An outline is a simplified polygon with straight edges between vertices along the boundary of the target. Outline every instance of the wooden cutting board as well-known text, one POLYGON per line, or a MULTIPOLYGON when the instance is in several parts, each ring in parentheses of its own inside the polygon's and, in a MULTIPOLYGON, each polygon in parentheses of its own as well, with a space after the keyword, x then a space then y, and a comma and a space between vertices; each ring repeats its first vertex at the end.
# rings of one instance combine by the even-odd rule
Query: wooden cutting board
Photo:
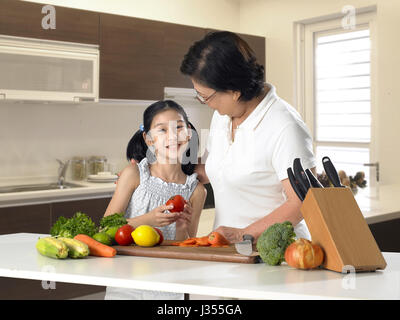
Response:
POLYGON ((136 245, 126 246, 112 246, 117 250, 117 254, 122 255, 127 255, 147 257, 165 258, 176 259, 196 260, 209 261, 222 262, 245 263, 251 264, 252 263, 258 263, 260 259, 258 253, 254 251, 251 256, 245 256, 237 253, 233 244, 228 247, 187 247, 171 246, 170 244, 175 241, 165 239, 162 245, 153 247, 141 247, 136 245))

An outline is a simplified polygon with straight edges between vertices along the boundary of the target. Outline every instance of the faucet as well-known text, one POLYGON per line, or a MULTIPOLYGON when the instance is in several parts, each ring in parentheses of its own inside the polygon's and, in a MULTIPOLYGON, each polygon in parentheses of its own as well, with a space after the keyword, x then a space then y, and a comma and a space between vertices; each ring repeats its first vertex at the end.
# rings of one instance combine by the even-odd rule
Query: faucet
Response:
POLYGON ((59 164, 58 173, 58 181, 57 179, 58 186, 62 187, 64 184, 66 172, 67 168, 68 168, 69 160, 68 160, 65 162, 62 161, 58 159, 56 159, 59 164))

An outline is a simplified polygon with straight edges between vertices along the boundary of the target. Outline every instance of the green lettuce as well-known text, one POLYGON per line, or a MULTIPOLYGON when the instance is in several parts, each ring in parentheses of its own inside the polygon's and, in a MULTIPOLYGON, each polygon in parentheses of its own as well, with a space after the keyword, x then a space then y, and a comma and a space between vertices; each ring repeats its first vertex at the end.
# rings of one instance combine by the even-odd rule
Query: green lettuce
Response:
POLYGON ((53 236, 57 236, 71 238, 75 237, 78 234, 85 234, 89 236, 92 236, 99 231, 92 219, 84 213, 80 212, 76 212, 73 217, 69 218, 68 219, 62 216, 58 218, 58 219, 55 223, 50 230, 50 234, 53 236))

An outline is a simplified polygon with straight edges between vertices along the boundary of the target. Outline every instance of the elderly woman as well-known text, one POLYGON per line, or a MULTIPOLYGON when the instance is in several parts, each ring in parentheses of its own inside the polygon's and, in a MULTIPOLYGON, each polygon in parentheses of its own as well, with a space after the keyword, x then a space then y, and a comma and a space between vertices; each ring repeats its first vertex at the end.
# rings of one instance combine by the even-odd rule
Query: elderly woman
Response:
POLYGON ((229 32, 214 32, 206 35, 204 39, 194 43, 185 56, 181 66, 181 72, 190 77, 199 100, 214 110, 206 151, 196 168, 201 183, 211 183, 215 199, 215 217, 214 228, 232 242, 241 241, 244 234, 251 234, 256 240, 266 228, 275 223, 288 220, 292 222, 298 237, 311 238, 300 211, 301 202, 290 185, 287 174, 287 168, 292 166, 294 158, 300 158, 304 169, 309 168, 315 173, 315 161, 311 136, 305 124, 296 110, 277 95, 275 86, 264 82, 264 67, 257 63, 253 52, 247 43, 236 34, 229 32))

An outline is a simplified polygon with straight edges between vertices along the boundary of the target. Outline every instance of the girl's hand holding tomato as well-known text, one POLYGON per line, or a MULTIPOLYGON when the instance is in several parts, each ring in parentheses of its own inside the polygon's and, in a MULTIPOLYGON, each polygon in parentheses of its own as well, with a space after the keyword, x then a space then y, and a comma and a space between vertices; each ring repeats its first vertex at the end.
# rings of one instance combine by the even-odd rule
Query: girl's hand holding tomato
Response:
POLYGON ((193 210, 193 209, 190 202, 186 202, 182 211, 181 214, 176 221, 176 228, 178 229, 182 229, 187 228, 190 224, 192 216, 193 210))
POLYGON ((150 224, 157 227, 161 227, 166 226, 176 221, 181 214, 180 212, 175 212, 165 213, 166 210, 170 210, 174 207, 171 205, 162 205, 158 207, 157 207, 149 212, 147 213, 150 217, 151 223, 148 224, 150 224))
POLYGON ((185 209, 184 208, 186 201, 181 195, 176 195, 172 197, 166 202, 166 205, 173 205, 173 208, 170 210, 168 211, 173 212, 181 212, 185 209))

